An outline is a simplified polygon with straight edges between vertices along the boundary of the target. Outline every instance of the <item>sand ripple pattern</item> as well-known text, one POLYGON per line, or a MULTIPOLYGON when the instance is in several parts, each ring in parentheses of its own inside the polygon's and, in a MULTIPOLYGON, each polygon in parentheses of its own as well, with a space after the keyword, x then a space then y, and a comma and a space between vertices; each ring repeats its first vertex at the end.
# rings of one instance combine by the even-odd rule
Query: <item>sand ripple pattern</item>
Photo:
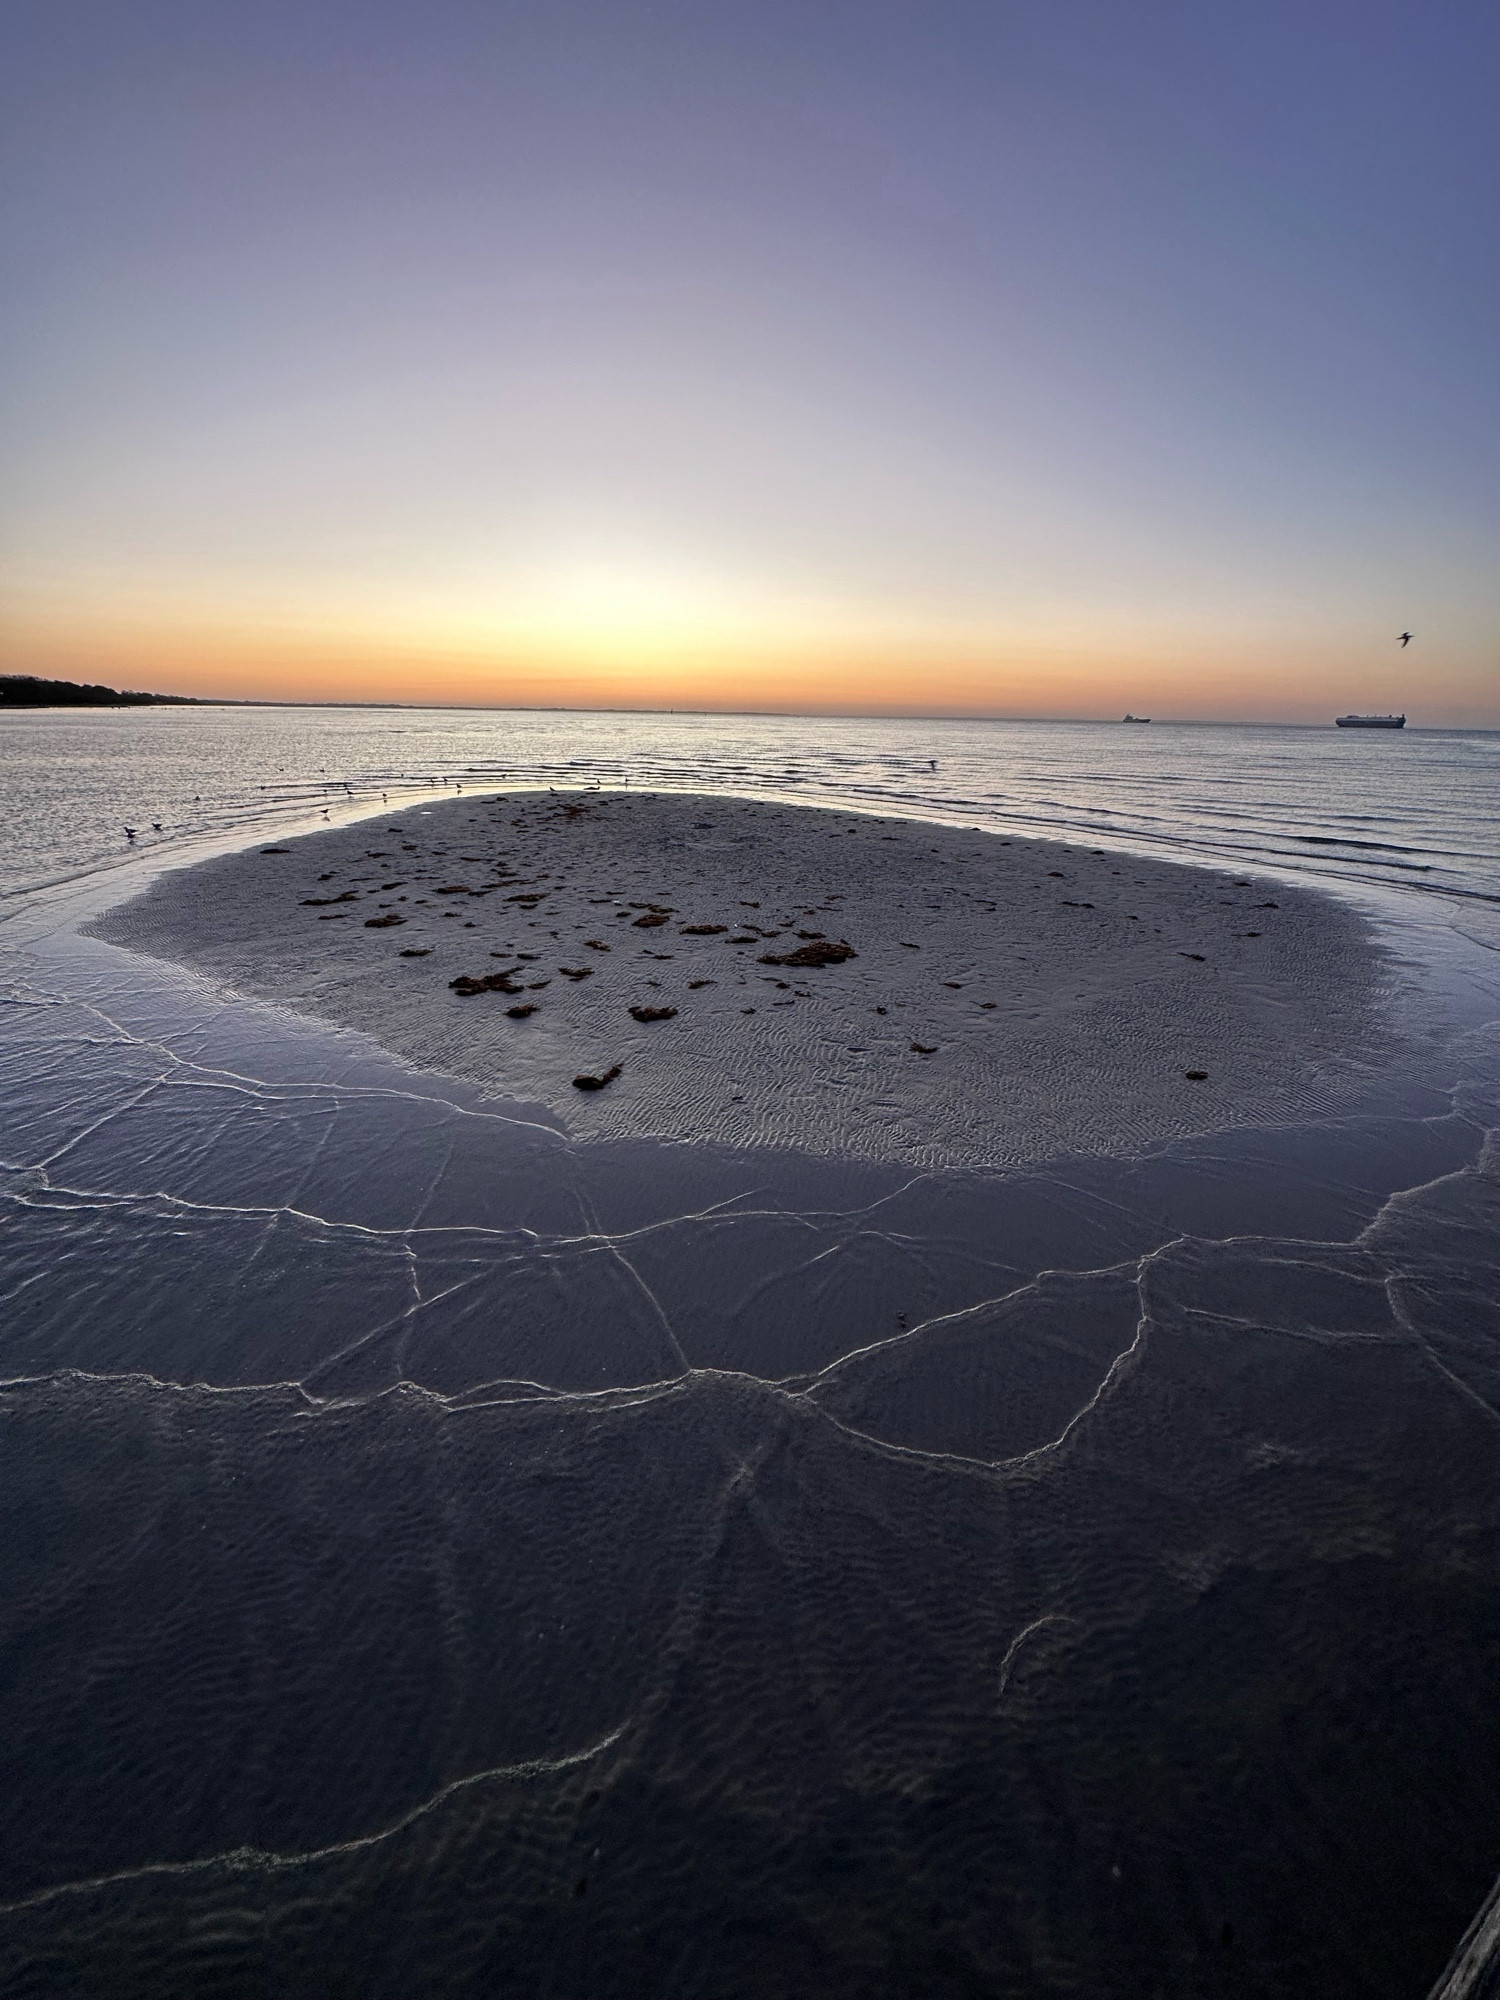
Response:
POLYGON ((238 853, 171 874, 94 925, 96 936, 191 965, 224 986, 365 1031, 418 1067, 467 1078, 504 1097, 532 1104, 580 1138, 648 1136, 932 1165, 1003 1166, 1071 1150, 1130 1152, 1167 1137, 1332 1110, 1362 1086, 1386 1044, 1384 1002, 1397 970, 1352 910, 1304 888, 1069 845, 735 799, 572 792, 508 794, 449 803, 238 853), (607 1089, 581 1093, 573 1078, 610 1073, 607 1089))

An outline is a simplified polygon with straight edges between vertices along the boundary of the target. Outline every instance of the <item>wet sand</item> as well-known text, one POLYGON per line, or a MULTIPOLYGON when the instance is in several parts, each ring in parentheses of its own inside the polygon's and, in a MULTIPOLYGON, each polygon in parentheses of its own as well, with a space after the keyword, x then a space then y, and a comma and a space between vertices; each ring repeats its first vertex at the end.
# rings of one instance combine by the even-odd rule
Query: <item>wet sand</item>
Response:
POLYGON ((489 1093, 538 1105, 576 1135, 666 1137, 932 1164, 1005 1165, 1077 1150, 1128 1152, 1162 1139, 1329 1110, 1356 1092, 1380 1051, 1384 960, 1355 912, 1315 891, 1094 849, 830 811, 714 797, 532 792, 457 800, 247 851, 174 873, 91 928, 109 941, 187 964, 224 986, 365 1032, 413 1065, 478 1081, 489 1093))

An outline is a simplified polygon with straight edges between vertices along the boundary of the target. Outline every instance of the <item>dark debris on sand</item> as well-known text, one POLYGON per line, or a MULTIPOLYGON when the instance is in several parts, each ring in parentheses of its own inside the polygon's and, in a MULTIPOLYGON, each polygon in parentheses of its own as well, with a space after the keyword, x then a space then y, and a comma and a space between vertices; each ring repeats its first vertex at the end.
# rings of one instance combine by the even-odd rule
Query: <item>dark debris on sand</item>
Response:
POLYGON ((488 992, 515 994, 522 990, 509 973, 503 971, 479 976, 461 975, 449 982, 451 990, 464 997, 468 997, 488 992))
POLYGON ((823 967, 845 962, 858 956, 854 948, 845 941, 836 942, 822 940, 802 945, 786 954, 762 954, 759 961, 763 964, 805 968, 823 967))
MULTIPOLYGON (((723 809, 717 824, 735 840, 705 870, 693 856, 683 873, 673 859, 677 835, 656 833, 644 846, 575 831, 636 813, 635 802, 543 797, 473 805, 466 820, 385 829, 400 845, 403 876, 394 880, 383 865, 393 850, 340 851, 339 867, 313 874, 327 850, 310 849, 308 875, 290 869, 278 877, 288 901, 297 898, 324 922, 346 920, 362 898, 377 905, 362 927, 378 930, 407 926, 430 941, 400 950, 401 958, 440 957, 439 979, 460 999, 495 994, 525 1002, 505 1011, 516 1020, 530 1019, 545 973, 583 990, 579 1002, 552 1001, 548 1028, 609 1036, 608 1017, 623 1006, 639 1025, 664 1024, 682 1014, 682 1030, 652 1047, 660 1088, 669 1096, 682 1088, 723 1025, 722 1015, 764 1016, 767 1031, 791 1026, 768 1020, 771 1008, 793 1013, 791 982, 775 980, 782 994, 753 1004, 757 970, 811 972, 863 960, 847 977, 795 989, 809 1020, 793 1034, 791 1047, 801 1053, 809 1037, 838 1031, 838 1009, 858 1000, 858 1012, 884 1023, 852 1075, 829 1076, 828 1088, 868 1090, 879 1062, 901 1063, 901 1052, 958 1058, 939 1067, 961 1080, 966 1062, 1003 1062, 1009 1036, 1027 1043, 1041 1033, 1026 987, 1047 988, 1047 955, 1015 951, 1009 964, 995 926, 997 878, 969 867, 1011 843, 994 840, 983 856, 957 855, 954 870, 922 881, 881 864, 869 909, 843 908, 848 889, 788 867, 780 833, 763 830, 786 816, 747 803, 723 809), (926 953, 923 992, 897 999, 918 973, 913 960, 892 968, 900 950, 926 953), (478 930, 475 940, 460 942, 457 965, 441 918, 478 930), (471 972, 462 964, 472 945, 497 962, 493 973, 471 972), (861 931, 861 946, 817 928, 824 917, 861 931), (674 953, 653 950, 653 933, 671 928, 674 953), (657 990, 655 1003, 627 1001, 631 985, 657 990), (976 985, 990 997, 965 1004, 961 996, 976 985), (741 892, 762 880, 772 885, 754 899, 741 892), (656 961, 657 981, 631 959, 656 961), (623 934, 632 927, 645 933, 634 949, 623 934), (621 939, 620 961, 599 965, 621 939), (991 966, 983 957, 1000 943, 1002 956, 991 966), (996 979, 1013 981, 1012 991, 996 991, 996 979), (899 932, 927 923, 915 938, 899 932), (666 970, 675 955, 681 979, 666 970)), ((1248 957, 1234 940, 1254 941, 1277 975, 1273 951, 1253 929, 1230 930, 1252 912, 1275 942, 1281 937, 1264 885, 1238 878, 1213 909, 1185 908, 1155 932, 1161 956, 1144 977, 1187 981, 1222 1010, 1248 957), (1197 951, 1171 947, 1172 932, 1198 943, 1193 927, 1204 914, 1219 928, 1197 951), (1204 985, 1210 962, 1217 977, 1204 985)), ((1081 861, 1065 869, 1023 862, 1024 891, 1042 925, 1068 925, 1067 951, 1090 937, 1107 950, 1111 922, 1140 935, 1128 904, 1143 885, 1081 861), (1052 880, 1076 893, 1060 900, 1049 892, 1052 880), (1096 914, 1097 925, 1077 928, 1080 914, 1096 914)), ((1151 1072, 1198 1082, 1170 1045, 1153 1052, 1151 1072)), ((394 1001, 409 1011, 420 1006, 425 982, 389 981, 394 1001)), ((1184 1035, 1216 1077, 1225 1073, 1211 1036, 1184 1035)), ((371 995, 380 983, 372 971, 349 985, 371 995)), ((940 1088, 935 1068, 924 1085, 906 1068, 910 1089, 940 1088)), ((489 1010, 480 1008, 472 1025, 482 1045, 489 1010)), ((869 884, 856 871, 855 894, 871 895, 869 884)), ((353 932, 326 942, 349 950, 353 932)), ((1036 851, 1036 861, 1051 861, 1057 847, 1036 851)), ((552 1087, 568 1076, 563 1055, 552 1087)), ((1029 923, 1034 912, 1018 905, 1014 914, 1029 923)), ((915 868, 929 852, 922 834, 915 868)), ((1178 1106, 1191 1094, 1172 1093, 1178 1106)))
POLYGON ((591 1092, 603 1089, 622 1073, 622 1065, 616 1063, 600 1075, 584 1074, 576 1075, 572 1080, 574 1087, 580 1091, 591 1092))

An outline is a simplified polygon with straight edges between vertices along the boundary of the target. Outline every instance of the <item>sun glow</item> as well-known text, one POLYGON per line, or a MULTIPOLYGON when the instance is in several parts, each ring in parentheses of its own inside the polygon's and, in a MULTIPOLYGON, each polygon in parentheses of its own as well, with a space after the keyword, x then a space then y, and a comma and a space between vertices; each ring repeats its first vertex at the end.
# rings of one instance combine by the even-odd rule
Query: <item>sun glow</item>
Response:
MULTIPOLYGON (((212 560, 179 569, 109 564, 68 575, 36 567, 16 579, 6 606, 3 669, 229 699, 873 714, 1091 716, 1119 714, 1322 721, 1342 707, 1411 707, 1410 667, 1396 648, 1376 658, 1365 635, 1327 619, 1319 630, 1296 605, 1242 607, 1232 638, 1209 607, 1163 607, 1125 594, 1073 601, 1063 591, 996 586, 984 592, 827 588, 692 549, 688 541, 583 531, 547 541, 492 537, 489 546, 392 547, 387 560, 270 569, 212 560)), ((1442 704, 1431 687, 1424 721, 1482 722, 1488 698, 1481 647, 1451 669, 1442 704)))

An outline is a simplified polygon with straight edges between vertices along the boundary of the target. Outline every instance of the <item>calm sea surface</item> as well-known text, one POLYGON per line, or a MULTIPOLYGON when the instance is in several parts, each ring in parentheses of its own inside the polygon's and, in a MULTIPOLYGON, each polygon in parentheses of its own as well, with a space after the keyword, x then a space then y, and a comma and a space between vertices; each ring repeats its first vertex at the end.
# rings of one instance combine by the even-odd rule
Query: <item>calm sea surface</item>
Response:
POLYGON ((1002 1994, 1407 2000, 1429 1989, 1500 1869, 1500 993, 1500 733, 209 707, 0 716, 6 869, 0 895, 0 1736, 0 1991, 158 2000, 164 1995, 730 2000, 1002 1994), (1286 873, 1357 896, 1402 943, 1403 1051, 1358 1102, 1317 1117, 991 1171, 600 1136, 544 1114, 76 928, 164 862, 460 787, 624 784, 831 803, 1286 873))
POLYGON ((728 791, 903 812, 1168 851, 1240 866, 1257 861, 1327 879, 1385 886, 1465 905, 1484 930, 1487 907, 1500 910, 1500 733, 1426 730, 1363 732, 1260 726, 833 719, 384 709, 206 708, 201 710, 34 712, 0 718, 0 793, 8 812, 6 892, 91 871, 152 847, 243 829, 249 834, 392 793, 478 784, 591 784, 728 791))

